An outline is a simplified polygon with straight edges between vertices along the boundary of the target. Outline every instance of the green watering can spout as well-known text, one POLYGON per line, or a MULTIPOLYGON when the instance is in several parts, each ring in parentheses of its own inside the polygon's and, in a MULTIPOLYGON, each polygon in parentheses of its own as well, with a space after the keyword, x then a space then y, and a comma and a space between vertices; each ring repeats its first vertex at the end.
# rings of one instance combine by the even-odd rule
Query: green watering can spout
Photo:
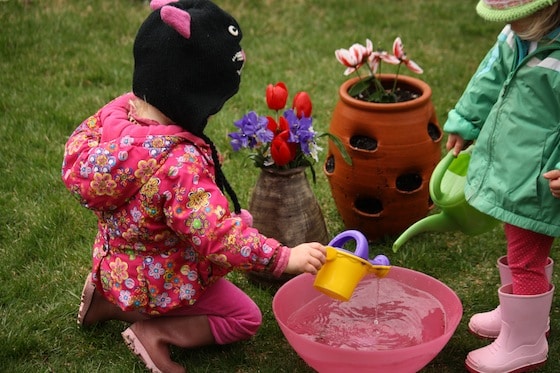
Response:
POLYGON ((456 158, 451 151, 438 163, 431 176, 429 186, 431 199, 442 212, 438 214, 429 216, 417 222, 407 229, 394 243, 393 248, 394 253, 408 240, 419 233, 431 231, 437 232, 460 231, 468 235, 477 235, 493 229, 499 222, 495 219, 477 210, 468 204, 464 195, 464 188, 470 157, 473 147, 463 150, 456 158))
POLYGON ((459 228, 455 222, 443 212, 438 214, 429 216, 415 223, 399 236, 393 245, 393 252, 397 252, 400 247, 411 238, 423 232, 443 232, 459 230, 459 228))

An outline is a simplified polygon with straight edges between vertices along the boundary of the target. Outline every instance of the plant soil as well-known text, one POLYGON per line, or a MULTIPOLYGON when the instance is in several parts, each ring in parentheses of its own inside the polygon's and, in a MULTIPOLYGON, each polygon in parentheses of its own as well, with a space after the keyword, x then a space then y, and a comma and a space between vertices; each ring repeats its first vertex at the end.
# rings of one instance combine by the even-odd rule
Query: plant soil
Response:
POLYGON ((396 99, 397 97, 397 102, 404 102, 416 99, 420 96, 420 94, 414 91, 408 90, 404 90, 399 88, 395 91, 396 99))
MULTIPOLYGON (((391 97, 387 102, 383 99, 381 103, 388 103, 386 104, 404 102, 413 100, 420 97, 421 93, 414 90, 409 89, 405 88, 397 87, 393 93, 394 98, 394 102, 391 97)), ((354 98, 364 101, 368 101, 367 97, 368 95, 363 92, 371 92, 375 91, 375 87, 372 83, 370 86, 357 96, 354 98)), ((387 89, 387 95, 384 94, 383 97, 390 97, 390 89, 387 89)))

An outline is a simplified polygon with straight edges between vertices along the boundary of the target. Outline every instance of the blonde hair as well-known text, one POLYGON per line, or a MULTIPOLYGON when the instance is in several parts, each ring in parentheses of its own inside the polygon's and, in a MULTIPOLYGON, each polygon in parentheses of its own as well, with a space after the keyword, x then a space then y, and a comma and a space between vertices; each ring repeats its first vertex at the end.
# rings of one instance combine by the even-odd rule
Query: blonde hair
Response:
POLYGON ((524 40, 536 41, 541 39, 549 33, 560 26, 560 9, 559 2, 557 2, 552 5, 536 12, 523 20, 524 26, 524 30, 517 33, 520 38, 524 40))

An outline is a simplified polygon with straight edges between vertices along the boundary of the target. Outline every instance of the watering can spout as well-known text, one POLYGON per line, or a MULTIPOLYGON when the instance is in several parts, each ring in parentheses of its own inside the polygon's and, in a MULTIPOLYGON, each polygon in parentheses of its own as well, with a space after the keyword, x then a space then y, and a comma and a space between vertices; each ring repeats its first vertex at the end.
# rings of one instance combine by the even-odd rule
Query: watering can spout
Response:
POLYGON ((393 253, 397 251, 402 245, 412 237, 422 232, 433 231, 437 232, 460 231, 469 235, 476 235, 489 231, 499 223, 496 219, 477 210, 465 200, 464 189, 470 156, 473 149, 472 145, 455 157, 451 151, 439 162, 431 176, 429 185, 430 195, 435 205, 441 209, 441 213, 429 216, 417 222, 407 229, 393 244, 393 253))
POLYGON ((429 216, 415 223, 399 236, 393 245, 393 252, 396 253, 401 246, 410 239, 418 234, 425 232, 444 232, 458 230, 458 225, 443 212, 438 214, 429 216))

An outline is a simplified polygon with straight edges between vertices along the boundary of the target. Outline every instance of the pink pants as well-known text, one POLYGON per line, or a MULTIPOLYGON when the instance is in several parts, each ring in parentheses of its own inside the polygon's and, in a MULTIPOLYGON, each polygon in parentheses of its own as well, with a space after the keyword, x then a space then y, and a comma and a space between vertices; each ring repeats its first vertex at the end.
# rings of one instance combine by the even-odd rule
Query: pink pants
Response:
POLYGON ((247 294, 227 280, 222 278, 206 289, 204 293, 193 306, 187 307, 169 312, 167 316, 184 316, 207 315, 210 325, 211 330, 217 344, 226 344, 247 339, 255 335, 261 324, 262 320, 262 315, 258 307, 247 294))
POLYGON ((550 289, 549 283, 545 273, 545 268, 550 253, 554 238, 549 236, 538 233, 508 224, 504 226, 507 242, 507 253, 508 265, 511 271, 512 277, 513 294, 522 295, 533 295, 545 293, 550 289))

